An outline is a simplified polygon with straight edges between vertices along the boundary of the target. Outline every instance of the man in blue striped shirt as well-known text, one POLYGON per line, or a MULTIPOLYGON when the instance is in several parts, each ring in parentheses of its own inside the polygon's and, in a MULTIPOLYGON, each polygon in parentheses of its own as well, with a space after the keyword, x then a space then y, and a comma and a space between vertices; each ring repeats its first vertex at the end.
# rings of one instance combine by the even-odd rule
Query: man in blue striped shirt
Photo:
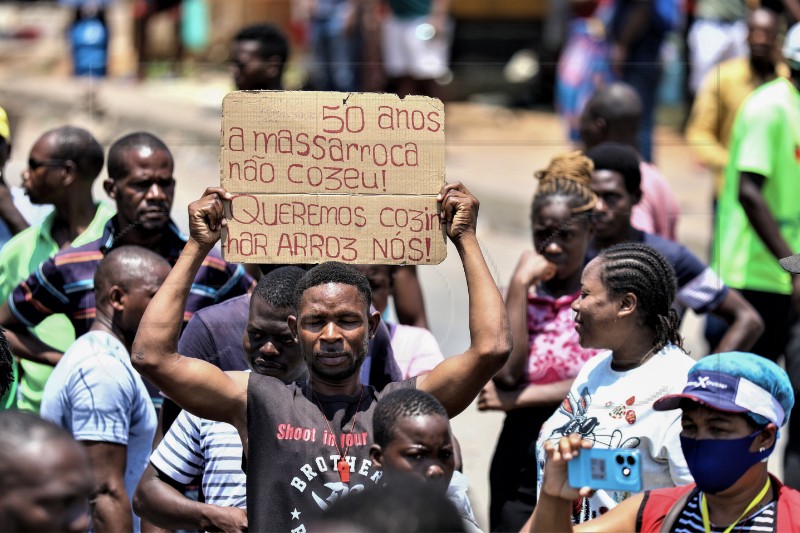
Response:
MULTIPOLYGON (((242 469, 243 450, 241 440, 235 427, 226 423, 207 420, 182 411, 150 458, 150 463, 141 480, 134 496, 134 510, 156 526, 174 530, 211 530, 234 531, 247 525, 246 502, 246 476, 242 469), (196 502, 184 496, 185 488, 200 476, 205 503, 196 502)), ((295 284, 306 273, 302 268, 287 266, 271 271, 260 280, 250 300, 248 320, 242 343, 250 368, 260 374, 269 375, 288 383, 306 377, 306 366, 289 328, 287 318, 294 313, 293 304, 295 284)))

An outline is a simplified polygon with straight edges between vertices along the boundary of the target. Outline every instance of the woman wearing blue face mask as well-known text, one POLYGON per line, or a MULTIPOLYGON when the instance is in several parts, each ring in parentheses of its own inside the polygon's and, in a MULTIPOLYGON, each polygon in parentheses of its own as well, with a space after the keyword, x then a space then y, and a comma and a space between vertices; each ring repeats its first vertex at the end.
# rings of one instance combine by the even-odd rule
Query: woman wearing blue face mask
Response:
MULTIPOLYGON (((794 404, 794 395, 786 372, 769 360, 750 353, 731 352, 707 356, 692 367, 683 393, 662 397, 653 405, 656 410, 682 409, 681 448, 696 483, 680 487, 648 491, 630 498, 597 519, 575 527, 574 531, 609 532, 613 531, 740 532, 744 531, 765 532, 800 531, 800 492, 784 486, 768 472, 766 460, 775 448, 779 428, 785 423, 794 404)), ((590 443, 573 434, 547 446, 547 461, 540 503, 524 531, 571 531, 570 514, 573 499, 589 494, 590 488, 573 489, 568 485, 566 464, 590 443)))

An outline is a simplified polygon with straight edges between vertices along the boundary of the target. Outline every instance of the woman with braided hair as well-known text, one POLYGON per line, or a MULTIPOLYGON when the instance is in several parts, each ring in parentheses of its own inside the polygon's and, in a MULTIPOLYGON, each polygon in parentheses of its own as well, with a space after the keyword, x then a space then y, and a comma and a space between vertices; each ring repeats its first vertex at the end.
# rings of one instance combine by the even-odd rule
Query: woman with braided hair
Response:
MULTIPOLYGON (((544 445, 574 433, 602 448, 629 448, 639 450, 644 490, 682 485, 692 481, 680 444, 680 414, 675 411, 655 411, 652 403, 663 395, 681 392, 694 360, 683 351, 677 314, 673 307, 677 282, 671 266, 658 251, 641 243, 629 242, 606 248, 586 266, 582 274, 580 296, 572 305, 581 346, 604 350, 585 364, 577 375, 566 398, 542 427, 537 446, 540 484, 545 460, 544 445)), ((621 492, 600 490, 573 507, 573 522, 578 523, 592 519, 612 508, 631 494, 621 492)))
POLYGON ((490 524, 493 531, 518 531, 528 518, 536 502, 536 439, 541 426, 567 394, 572 380, 586 361, 597 352, 580 347, 570 306, 580 295, 580 279, 588 244, 592 234, 592 216, 596 198, 590 188, 593 164, 577 151, 554 158, 547 169, 535 173, 540 183, 532 203, 531 217, 534 249, 523 254, 509 284, 506 305, 514 339, 514 347, 508 362, 479 396, 479 409, 506 411, 505 423, 497 444, 490 472, 491 496, 490 524))

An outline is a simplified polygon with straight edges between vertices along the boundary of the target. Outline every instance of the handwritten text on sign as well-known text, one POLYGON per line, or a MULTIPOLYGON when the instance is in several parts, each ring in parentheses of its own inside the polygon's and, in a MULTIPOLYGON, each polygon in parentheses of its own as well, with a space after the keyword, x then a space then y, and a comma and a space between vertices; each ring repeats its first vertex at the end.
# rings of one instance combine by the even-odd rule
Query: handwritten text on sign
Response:
POLYGON ((223 102, 220 181, 226 190, 237 195, 232 204, 228 226, 223 237, 223 251, 228 261, 271 263, 312 263, 333 260, 355 263, 437 264, 446 257, 446 241, 438 218, 436 196, 444 183, 444 110, 441 101, 423 97, 400 98, 392 94, 264 91, 230 93, 223 102))
POLYGON ((223 124, 221 144, 221 185, 230 192, 346 194, 436 194, 444 181, 444 110, 440 100, 412 96, 401 101, 396 95, 367 93, 295 92, 272 92, 237 92, 227 95, 223 102, 223 124))
POLYGON ((330 260, 364 264, 381 263, 436 264, 446 256, 446 244, 442 236, 435 197, 404 197, 402 205, 387 203, 385 196, 316 195, 278 195, 244 194, 233 197, 228 215, 227 230, 222 243, 226 260, 237 262, 291 263, 312 263, 330 260))

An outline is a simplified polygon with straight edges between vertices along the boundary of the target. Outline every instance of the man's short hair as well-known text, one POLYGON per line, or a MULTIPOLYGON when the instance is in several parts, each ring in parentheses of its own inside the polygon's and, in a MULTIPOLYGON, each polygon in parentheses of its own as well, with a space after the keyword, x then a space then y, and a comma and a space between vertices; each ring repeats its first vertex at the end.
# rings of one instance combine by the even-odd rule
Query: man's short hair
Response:
POLYGON ((13 355, 9 344, 4 334, 4 330, 0 327, 0 397, 4 396, 12 385, 14 379, 13 364, 13 355))
POLYGON ((417 389, 400 389, 387 394, 381 398, 373 415, 373 430, 375 443, 384 448, 393 440, 396 426, 400 419, 410 417, 432 415, 438 415, 449 419, 446 409, 433 395, 417 389))
POLYGON ((91 182, 99 175, 103 167, 104 161, 103 147, 87 130, 71 126, 63 126, 46 132, 43 136, 49 137, 52 149, 51 155, 52 159, 70 161, 74 162, 77 170, 77 174, 80 179, 91 182))
POLYGON ((385 486, 368 488, 358 492, 351 492, 347 495, 336 500, 322 515, 318 523, 323 526, 330 526, 337 531, 380 531, 386 533, 461 532, 465 531, 459 512, 447 496, 428 483, 412 477, 402 477, 385 486))
POLYGON ((287 61, 289 49, 287 39, 277 26, 266 23, 260 23, 247 26, 241 29, 234 37, 234 42, 249 41, 257 41, 259 44, 259 57, 263 60, 267 60, 276 55, 280 60, 281 66, 287 61))
POLYGON ((630 146, 618 143, 606 142, 597 145, 586 152, 586 156, 593 161, 595 171, 603 170, 614 171, 619 173, 623 176, 625 189, 629 194, 633 195, 641 193, 641 174, 639 157, 636 151, 630 146))
POLYGON ((166 259, 152 250, 137 245, 125 245, 113 249, 107 253, 95 271, 94 279, 95 295, 97 302, 105 301, 108 296, 108 291, 112 285, 117 285, 128 290, 134 285, 148 282, 150 273, 160 264, 169 265, 166 259))
POLYGON ((253 293, 253 297, 259 297, 275 308, 295 308, 295 290, 299 281, 306 273, 304 269, 294 266, 284 266, 271 271, 261 277, 253 293))
POLYGON ((115 180, 121 179, 127 176, 131 170, 128 166, 125 160, 126 153, 131 150, 143 148, 149 148, 155 151, 162 151, 167 153, 172 160, 172 155, 166 144, 158 137, 148 132, 136 132, 123 136, 113 143, 109 150, 108 159, 108 174, 110 179, 115 180))
POLYGON ((298 311, 305 291, 313 287, 330 283, 334 283, 345 284, 353 286, 360 292, 364 299, 367 310, 371 304, 371 290, 368 279, 354 267, 340 262, 331 261, 329 262, 321 263, 310 270, 301 278, 297 285, 295 292, 295 307, 298 311))
POLYGON ((24 447, 30 443, 63 440, 74 442, 72 435, 66 430, 31 413, 17 410, 0 411, 0 491, 5 492, 17 488, 15 485, 19 482, 18 476, 14 474, 19 455, 24 447))

